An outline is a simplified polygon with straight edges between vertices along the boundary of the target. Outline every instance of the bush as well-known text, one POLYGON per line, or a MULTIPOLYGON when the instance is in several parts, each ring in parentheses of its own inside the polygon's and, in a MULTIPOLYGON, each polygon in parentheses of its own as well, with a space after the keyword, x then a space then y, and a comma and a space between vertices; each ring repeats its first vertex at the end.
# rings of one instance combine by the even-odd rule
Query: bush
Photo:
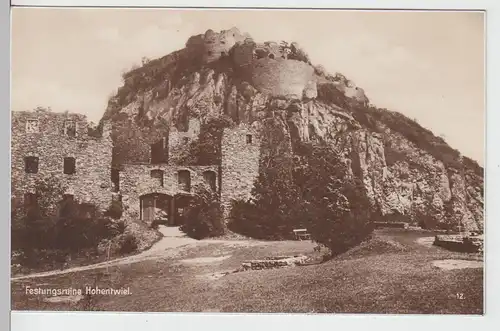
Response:
POLYGON ((125 222, 124 221, 120 221, 118 222, 112 222, 114 223, 110 225, 111 230, 114 235, 119 235, 124 233, 126 226, 125 222))
POLYGON ((196 193, 187 208, 185 217, 186 221, 181 228, 187 235, 196 239, 218 236, 224 234, 224 226, 222 220, 222 210, 217 193, 204 186, 195 186, 194 190, 196 193))
POLYGON ((138 242, 135 236, 131 234, 127 234, 121 239, 119 252, 122 254, 129 254, 137 250, 138 246, 138 242))
POLYGON ((37 197, 35 204, 27 208, 22 207, 19 202, 13 201, 12 218, 12 249, 22 252, 26 261, 40 258, 39 256, 54 256, 78 253, 83 250, 96 249, 100 241, 117 235, 124 232, 124 223, 114 223, 110 218, 102 216, 94 205, 86 203, 81 203, 68 199, 56 203, 62 191, 56 182, 49 179, 37 183, 35 189, 37 197), (57 252, 50 255, 50 251, 57 252))
POLYGON ((348 106, 348 98, 332 83, 318 84, 318 99, 322 100, 328 103, 332 103, 340 107, 345 108, 348 106))
POLYGON ((228 229, 232 231, 249 237, 258 238, 265 238, 265 234, 259 223, 259 222, 254 223, 258 216, 258 212, 255 204, 249 201, 239 200, 232 200, 228 224, 228 229))
POLYGON ((165 221, 159 219, 155 219, 151 222, 150 227, 152 229, 158 230, 157 229, 160 227, 158 226, 165 223, 165 221))
POLYGON ((112 218, 116 220, 121 218, 123 213, 123 205, 121 201, 117 200, 112 200, 112 201, 108 209, 104 214, 104 216, 107 216, 112 218))
POLYGON ((103 218, 91 219, 74 217, 76 218, 63 218, 58 221, 54 229, 56 236, 54 243, 54 248, 59 249, 67 249, 74 252, 87 248, 96 248, 99 243, 102 239, 108 239, 114 236, 112 226, 113 222, 108 218, 103 218))
MULTIPOLYGON (((272 191, 262 194, 260 198, 247 201, 239 200, 233 200, 229 217, 228 229, 234 232, 250 237, 258 239, 277 240, 293 239, 293 229, 305 226, 302 208, 303 204, 296 200, 297 195, 292 200, 288 193, 297 191, 292 186, 285 195, 279 197, 279 193, 284 190, 272 191)), ((255 190, 258 191, 262 188, 261 183, 258 183, 259 187, 255 190)))
POLYGON ((60 267, 66 263, 70 254, 70 252, 62 250, 54 250, 50 249, 40 250, 36 249, 28 252, 22 252, 24 253, 15 260, 18 262, 24 267, 35 268, 48 268, 56 268, 60 267))

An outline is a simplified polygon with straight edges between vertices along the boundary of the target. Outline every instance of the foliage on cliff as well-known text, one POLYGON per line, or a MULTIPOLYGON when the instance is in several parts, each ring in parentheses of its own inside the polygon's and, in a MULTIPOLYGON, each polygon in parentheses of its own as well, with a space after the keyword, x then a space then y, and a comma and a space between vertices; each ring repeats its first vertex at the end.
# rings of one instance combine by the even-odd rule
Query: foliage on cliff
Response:
POLYGON ((249 236, 267 239, 283 239, 290 238, 293 229, 305 227, 309 230, 314 240, 330 248, 332 254, 339 254, 352 247, 368 237, 372 231, 370 219, 372 212, 363 184, 350 173, 348 165, 338 152, 326 144, 306 144, 300 143, 291 151, 288 137, 283 134, 280 118, 271 118, 264 122, 267 139, 262 140, 268 145, 263 148, 266 152, 262 157, 260 173, 253 192, 253 199, 249 201, 234 201, 229 229, 249 236))
POLYGON ((466 169, 470 170, 479 176, 483 176, 483 169, 473 160, 467 157, 462 157, 459 151, 455 150, 446 143, 443 138, 436 136, 429 130, 421 126, 420 124, 400 113, 371 106, 364 107, 358 105, 350 108, 355 119, 365 127, 375 132, 384 133, 384 127, 390 128, 389 129, 402 135, 416 146, 426 151, 438 160, 442 161, 445 166, 459 170, 466 169))
POLYGON ((180 152, 175 161, 179 164, 186 165, 206 165, 221 164, 221 142, 224 129, 234 125, 233 121, 228 116, 223 116, 219 117, 213 117, 202 123, 200 127, 199 138, 191 142, 188 147, 180 152))
POLYGON ((264 121, 262 156, 261 154, 259 175, 252 193, 252 201, 234 201, 232 211, 231 220, 228 226, 232 231, 256 238, 269 239, 284 239, 290 237, 293 229, 302 223, 302 206, 299 200, 300 196, 294 183, 293 174, 293 156, 289 146, 287 137, 283 128, 283 123, 277 118, 270 118, 264 121))
POLYGON ((126 161, 131 162, 135 162, 149 158, 149 150, 144 148, 144 146, 149 146, 150 142, 159 140, 167 135, 169 126, 163 121, 161 121, 154 123, 143 121, 128 117, 126 114, 122 113, 113 121, 113 128, 111 136, 114 143, 113 154, 113 166, 117 168, 126 161))

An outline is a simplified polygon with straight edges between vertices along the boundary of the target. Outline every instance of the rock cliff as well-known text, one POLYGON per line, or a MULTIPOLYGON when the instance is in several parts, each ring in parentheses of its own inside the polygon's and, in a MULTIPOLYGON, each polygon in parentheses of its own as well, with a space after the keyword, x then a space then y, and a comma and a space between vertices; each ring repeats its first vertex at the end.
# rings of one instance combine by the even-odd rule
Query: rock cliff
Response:
MULTIPOLYGON (((431 227, 455 228, 461 226, 471 230, 483 230, 483 169, 417 123, 400 114, 371 106, 363 90, 340 74, 331 75, 320 66, 313 66, 305 52, 295 43, 255 42, 251 37, 233 28, 219 33, 211 31, 190 38, 185 48, 150 62, 124 75, 124 84, 110 101, 103 119, 110 119, 116 123, 131 121, 142 127, 151 129, 140 138, 146 143, 152 144, 158 136, 170 131, 187 131, 191 119, 198 119, 202 122, 212 117, 227 116, 235 122, 256 126, 268 117, 280 117, 284 123, 283 128, 291 138, 291 145, 295 141, 323 140, 339 146, 350 160, 353 169, 363 180, 368 195, 373 205, 387 221, 404 221, 431 227)), ((122 144, 120 134, 115 134, 115 146, 122 144)))

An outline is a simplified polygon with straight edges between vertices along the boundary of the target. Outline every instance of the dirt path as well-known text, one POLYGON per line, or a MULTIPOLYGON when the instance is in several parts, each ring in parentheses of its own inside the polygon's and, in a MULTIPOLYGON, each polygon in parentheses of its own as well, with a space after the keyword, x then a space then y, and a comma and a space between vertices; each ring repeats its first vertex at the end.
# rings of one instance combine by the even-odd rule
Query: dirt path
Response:
POLYGON ((153 260, 166 257, 173 256, 179 251, 181 247, 202 245, 217 244, 244 245, 253 245, 257 244, 256 242, 242 241, 218 240, 196 240, 188 237, 177 228, 160 226, 159 230, 164 236, 149 249, 138 254, 108 261, 84 266, 70 268, 63 270, 56 270, 12 277, 10 281, 17 281, 27 279, 47 277, 102 268, 135 263, 147 260, 153 260))

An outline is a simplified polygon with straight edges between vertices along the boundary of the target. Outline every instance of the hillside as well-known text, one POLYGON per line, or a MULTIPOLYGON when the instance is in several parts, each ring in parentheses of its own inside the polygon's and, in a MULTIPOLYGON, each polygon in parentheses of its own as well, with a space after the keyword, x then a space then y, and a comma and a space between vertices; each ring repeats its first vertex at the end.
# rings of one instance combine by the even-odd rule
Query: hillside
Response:
MULTIPOLYGON (((305 52, 296 43, 278 42, 256 42, 249 36, 233 28, 219 33, 209 30, 188 40, 185 48, 151 61, 123 75, 124 84, 110 100, 103 118, 113 122, 114 164, 117 168, 124 162, 143 162, 148 160, 150 146, 171 131, 187 131, 193 118, 203 124, 214 118, 238 125, 244 123, 260 129, 267 118, 272 118, 279 123, 292 149, 296 143, 320 140, 336 145, 351 162, 352 171, 362 178, 371 203, 387 221, 402 220, 430 227, 454 228, 460 224, 471 230, 483 229, 483 169, 474 161, 461 155, 443 140, 404 115, 371 105, 363 90, 341 74, 329 74, 319 65, 313 66, 305 52)), ((191 163, 201 161, 188 157, 191 163)), ((213 153, 221 153, 215 147, 213 153)))

